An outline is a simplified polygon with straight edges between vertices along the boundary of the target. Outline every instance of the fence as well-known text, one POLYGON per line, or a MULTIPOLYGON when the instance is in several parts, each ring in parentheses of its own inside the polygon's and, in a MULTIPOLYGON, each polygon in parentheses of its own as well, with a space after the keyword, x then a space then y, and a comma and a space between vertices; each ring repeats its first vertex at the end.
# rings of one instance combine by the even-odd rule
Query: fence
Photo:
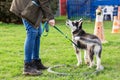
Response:
POLYGON ((120 5, 120 0, 67 0, 67 11, 68 19, 76 19, 81 17, 87 19, 95 19, 95 12, 96 8, 100 5, 104 6, 107 5, 114 5, 112 6, 116 5, 120 5))
POLYGON ((69 18, 74 18, 85 17, 83 18, 87 17, 85 18, 90 18, 90 13, 91 7, 90 9, 91 4, 90 6, 91 2, 90 0, 67 0, 67 10, 68 18, 71 19, 69 18))

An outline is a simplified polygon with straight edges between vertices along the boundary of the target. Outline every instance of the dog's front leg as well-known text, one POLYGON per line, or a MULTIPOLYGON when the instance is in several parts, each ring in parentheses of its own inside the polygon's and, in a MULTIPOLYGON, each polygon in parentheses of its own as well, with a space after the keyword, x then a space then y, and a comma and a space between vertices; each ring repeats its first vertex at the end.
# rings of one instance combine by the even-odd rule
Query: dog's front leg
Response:
POLYGON ((77 65, 78 67, 81 63, 82 65, 82 60, 80 51, 77 47, 75 50, 76 52, 76 56, 78 61, 77 65))

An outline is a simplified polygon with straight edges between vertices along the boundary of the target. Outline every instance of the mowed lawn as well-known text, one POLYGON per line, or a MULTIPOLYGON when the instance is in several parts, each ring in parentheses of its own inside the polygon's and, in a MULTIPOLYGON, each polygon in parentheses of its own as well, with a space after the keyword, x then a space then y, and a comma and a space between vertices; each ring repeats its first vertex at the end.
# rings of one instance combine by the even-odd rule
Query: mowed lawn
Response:
MULTIPOLYGON (((10 24, 0 23, 0 80, 120 80, 120 33, 118 34, 113 34, 111 33, 112 27, 112 22, 110 21, 105 21, 104 24, 104 29, 105 37, 108 42, 109 43, 103 44, 102 59, 102 65, 105 67, 104 70, 96 74, 93 74, 94 70, 95 72, 95 67, 91 68, 93 69, 88 69, 88 67, 84 64, 78 67, 76 67, 77 62, 75 53, 73 48, 71 42, 70 42, 56 30, 52 27, 50 27, 50 29, 49 33, 47 37, 42 36, 41 41, 40 56, 44 65, 49 66, 60 65, 64 64, 68 66, 56 68, 53 70, 60 72, 72 74, 66 76, 53 74, 48 72, 47 70, 43 71, 42 70, 43 74, 39 76, 26 76, 22 75, 23 70, 24 54, 23 47, 26 34, 26 32, 23 25, 22 24, 18 25, 14 24, 10 24)), ((63 21, 57 21, 56 27, 57 26, 58 26, 60 30, 61 30, 71 38, 71 34, 70 29, 66 27, 65 22, 65 20, 61 20, 63 21)), ((94 21, 92 22, 88 21, 84 21, 83 23, 83 27, 86 32, 93 33, 94 29, 94 21)), ((83 54, 82 52, 82 56, 83 58, 83 54)))

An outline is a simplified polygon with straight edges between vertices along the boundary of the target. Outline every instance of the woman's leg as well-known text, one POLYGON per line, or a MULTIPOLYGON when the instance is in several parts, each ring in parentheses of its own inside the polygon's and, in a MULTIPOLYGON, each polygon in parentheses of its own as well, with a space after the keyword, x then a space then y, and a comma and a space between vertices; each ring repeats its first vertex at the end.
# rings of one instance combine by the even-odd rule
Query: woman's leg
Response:
POLYGON ((41 26, 36 30, 38 30, 37 33, 38 31, 35 41, 33 54, 33 59, 36 60, 40 59, 39 55, 40 51, 39 53, 40 49, 40 38, 42 33, 42 29, 41 26))
POLYGON ((24 19, 22 19, 24 25, 26 29, 27 35, 26 34, 26 39, 24 45, 24 57, 25 55, 24 60, 24 69, 23 74, 26 75, 40 75, 41 73, 42 72, 38 71, 34 65, 34 63, 32 61, 32 56, 34 49, 35 42, 36 38, 38 32, 37 29, 34 28, 29 22, 24 19))
POLYGON ((36 38, 34 47, 33 58, 33 62, 36 66, 37 70, 44 69, 46 69, 49 68, 43 65, 41 60, 39 56, 40 54, 39 55, 40 51, 39 53, 40 47, 40 39, 42 32, 42 30, 41 25, 38 29, 38 34, 36 38))
POLYGON ((32 55, 34 50, 34 46, 35 44, 36 38, 38 31, 38 30, 33 27, 29 22, 24 19, 23 18, 23 23, 26 29, 26 33, 27 31, 26 35, 27 33, 26 38, 24 45, 24 51, 25 55, 24 53, 25 57, 24 58, 25 62, 31 62, 32 60, 32 55))

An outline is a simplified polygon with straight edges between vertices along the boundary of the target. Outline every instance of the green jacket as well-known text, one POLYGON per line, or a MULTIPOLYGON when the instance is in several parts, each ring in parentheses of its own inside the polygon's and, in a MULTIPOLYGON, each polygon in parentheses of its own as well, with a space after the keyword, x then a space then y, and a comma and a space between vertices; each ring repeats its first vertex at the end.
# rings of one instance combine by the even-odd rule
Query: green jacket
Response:
POLYGON ((10 11, 20 17, 24 18, 30 22, 34 27, 38 27, 39 26, 41 21, 42 21, 43 16, 45 16, 47 19, 48 20, 54 19, 54 16, 50 7, 50 5, 49 0, 38 0, 40 4, 40 7, 39 7, 32 3, 32 0, 13 0, 10 8, 10 11))

